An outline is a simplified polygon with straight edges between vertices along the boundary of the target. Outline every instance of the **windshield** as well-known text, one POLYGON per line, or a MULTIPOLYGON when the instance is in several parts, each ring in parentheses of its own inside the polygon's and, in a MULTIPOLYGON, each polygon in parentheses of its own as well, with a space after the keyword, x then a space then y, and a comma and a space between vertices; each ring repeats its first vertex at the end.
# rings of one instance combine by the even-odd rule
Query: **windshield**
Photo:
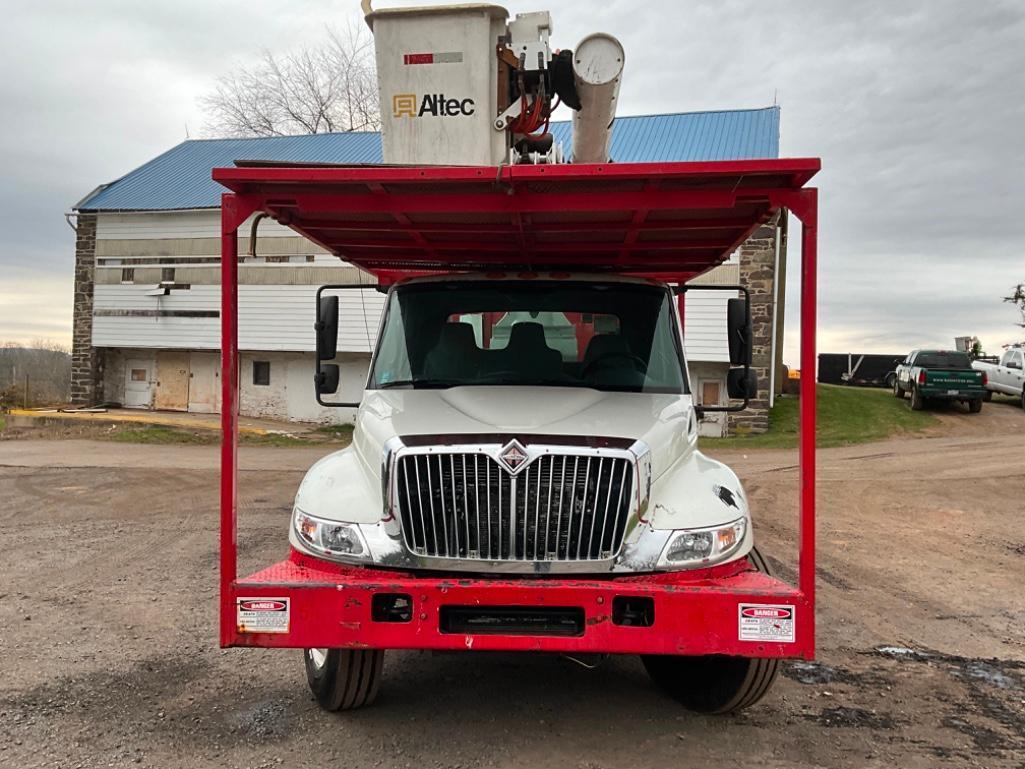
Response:
POLYGON ((538 385, 580 387, 626 392, 687 393, 678 332, 674 320, 671 295, 663 287, 621 283, 550 281, 506 281, 490 280, 400 286, 389 295, 386 318, 371 373, 369 389, 423 389, 470 385, 538 385))

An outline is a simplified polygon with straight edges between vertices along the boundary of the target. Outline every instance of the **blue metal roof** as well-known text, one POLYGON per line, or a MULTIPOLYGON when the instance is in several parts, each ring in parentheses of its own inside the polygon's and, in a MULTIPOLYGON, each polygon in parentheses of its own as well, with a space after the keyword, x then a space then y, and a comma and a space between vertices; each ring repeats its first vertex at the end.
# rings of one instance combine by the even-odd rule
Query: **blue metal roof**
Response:
MULTIPOLYGON (((364 132, 262 138, 187 140, 110 184, 102 186, 73 207, 78 210, 168 210, 218 207, 224 188, 211 180, 212 168, 232 166, 236 160, 258 160, 306 163, 372 164, 382 162, 380 134, 364 132)), ((758 109, 618 117, 614 123, 611 154, 616 162, 658 162, 762 159, 779 157, 779 107, 758 109)), ((565 121, 552 124, 555 139, 562 142, 568 154, 571 150, 571 122, 565 121)))

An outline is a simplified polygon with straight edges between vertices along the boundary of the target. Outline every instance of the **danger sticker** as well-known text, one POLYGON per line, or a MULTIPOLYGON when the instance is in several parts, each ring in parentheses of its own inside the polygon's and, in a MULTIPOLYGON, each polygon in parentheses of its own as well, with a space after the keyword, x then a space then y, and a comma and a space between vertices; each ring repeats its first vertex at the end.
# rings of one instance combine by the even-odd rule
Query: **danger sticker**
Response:
POLYGON ((738 608, 739 639, 743 641, 776 642, 795 643, 795 607, 790 605, 742 604, 738 608))
POLYGON ((237 627, 239 632, 246 633, 288 633, 290 622, 290 604, 288 598, 253 597, 255 598, 237 598, 237 627))

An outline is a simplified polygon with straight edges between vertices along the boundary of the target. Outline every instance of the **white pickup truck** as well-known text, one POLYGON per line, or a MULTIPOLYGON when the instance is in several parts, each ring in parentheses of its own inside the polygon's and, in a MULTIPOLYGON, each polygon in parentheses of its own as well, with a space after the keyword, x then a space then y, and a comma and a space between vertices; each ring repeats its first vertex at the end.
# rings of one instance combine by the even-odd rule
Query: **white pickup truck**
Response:
POLYGON ((994 364, 982 361, 973 362, 973 368, 985 372, 988 378, 987 389, 990 394, 987 399, 994 393, 1009 395, 1019 399, 1025 409, 1025 348, 1010 348, 1003 353, 998 364, 994 364))

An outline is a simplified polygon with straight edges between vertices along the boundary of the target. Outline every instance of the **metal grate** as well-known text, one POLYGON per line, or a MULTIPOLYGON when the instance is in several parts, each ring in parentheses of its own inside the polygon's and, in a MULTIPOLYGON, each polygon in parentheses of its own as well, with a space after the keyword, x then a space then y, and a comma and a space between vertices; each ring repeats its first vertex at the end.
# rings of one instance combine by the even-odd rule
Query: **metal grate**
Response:
POLYGON ((514 477, 497 460, 484 453, 431 453, 406 454, 398 459, 396 482, 397 506, 407 547, 416 554, 456 559, 531 561, 581 561, 610 559, 620 550, 630 510, 634 471, 632 460, 618 456, 547 454, 537 458, 514 477))

